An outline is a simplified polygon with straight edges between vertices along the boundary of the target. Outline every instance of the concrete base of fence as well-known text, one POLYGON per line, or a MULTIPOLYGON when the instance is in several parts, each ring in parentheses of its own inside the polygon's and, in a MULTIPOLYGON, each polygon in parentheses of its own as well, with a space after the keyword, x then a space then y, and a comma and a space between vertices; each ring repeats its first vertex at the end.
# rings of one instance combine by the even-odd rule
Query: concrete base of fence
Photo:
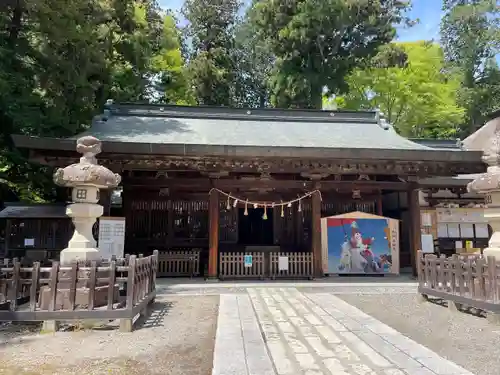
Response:
POLYGON ((500 325, 500 314, 496 313, 487 312, 487 318, 488 322, 489 322, 496 325, 500 325))
POLYGON ((122 332, 132 332, 133 330, 133 319, 128 318, 126 319, 120 319, 120 323, 119 330, 122 332))
POLYGON ((43 321, 42 328, 42 332, 46 333, 50 333, 57 332, 59 328, 59 322, 54 320, 51 320, 47 321, 43 321))
POLYGON ((428 296, 424 294, 418 294, 417 296, 418 302, 422 303, 427 302, 428 302, 428 296))
POLYGON ((204 280, 208 282, 215 283, 219 282, 221 280, 217 277, 212 276, 210 277, 205 277, 205 279, 204 280))
POLYGON ((462 305, 453 301, 447 301, 448 309, 452 312, 458 312, 460 310, 461 306, 462 305))

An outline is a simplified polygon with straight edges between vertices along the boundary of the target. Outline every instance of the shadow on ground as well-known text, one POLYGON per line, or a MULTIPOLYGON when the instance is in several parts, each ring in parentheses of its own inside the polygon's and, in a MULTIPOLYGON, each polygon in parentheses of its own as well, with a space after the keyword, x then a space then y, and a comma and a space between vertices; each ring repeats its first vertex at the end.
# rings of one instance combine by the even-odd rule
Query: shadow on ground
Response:
MULTIPOLYGON (((482 318, 486 318, 486 312, 482 311, 473 307, 460 305, 462 306, 458 307, 459 312, 482 318)), ((445 308, 448 308, 448 301, 438 298, 428 298, 428 302, 438 305, 445 308)))
POLYGON ((164 319, 168 314, 173 307, 175 302, 169 301, 163 302, 155 302, 152 307, 150 315, 142 317, 139 320, 136 324, 135 329, 149 328, 158 327, 162 327, 163 325, 164 319))

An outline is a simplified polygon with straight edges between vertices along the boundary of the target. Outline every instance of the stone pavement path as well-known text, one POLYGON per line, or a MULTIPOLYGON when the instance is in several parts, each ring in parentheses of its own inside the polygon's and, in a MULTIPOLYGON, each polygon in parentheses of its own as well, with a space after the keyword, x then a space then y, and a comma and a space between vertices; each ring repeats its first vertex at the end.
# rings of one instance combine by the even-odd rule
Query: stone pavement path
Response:
POLYGON ((246 294, 221 294, 212 375, 474 375, 468 371, 449 361, 340 299, 329 293, 301 293, 295 288, 248 288, 246 294))

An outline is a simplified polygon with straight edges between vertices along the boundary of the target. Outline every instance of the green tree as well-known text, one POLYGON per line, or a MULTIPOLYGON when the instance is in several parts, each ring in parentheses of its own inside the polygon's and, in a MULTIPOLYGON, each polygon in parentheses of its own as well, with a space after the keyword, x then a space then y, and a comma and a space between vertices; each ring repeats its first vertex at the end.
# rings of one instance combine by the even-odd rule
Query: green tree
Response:
POLYGON ((155 88, 152 77, 176 76, 175 82, 164 80, 162 89, 168 96, 168 102, 178 102, 180 98, 174 96, 179 92, 181 80, 178 69, 182 62, 177 59, 176 52, 179 48, 169 42, 170 33, 175 32, 175 23, 165 17, 155 0, 40 0, 36 1, 10 1, 0 11, 0 184, 16 190, 24 197, 35 197, 27 192, 39 195, 50 194, 53 187, 49 168, 30 163, 15 150, 10 140, 10 134, 20 133, 29 135, 62 137, 76 134, 87 127, 95 114, 101 112, 105 101, 111 98, 120 101, 150 100, 155 88))
POLYGON ((500 101, 498 85, 498 65, 495 60, 495 56, 500 52, 500 10, 496 0, 445 0, 443 4, 444 16, 441 23, 441 39, 449 69, 454 71, 461 75, 461 87, 459 93, 459 103, 466 108, 466 115, 461 126, 461 136, 466 136, 484 123, 485 117, 488 113, 497 108, 500 101))
POLYGON ((234 105, 244 107, 267 107, 270 103, 270 95, 268 85, 271 70, 275 60, 266 41, 259 38, 258 30, 248 17, 249 13, 248 11, 245 19, 237 25, 235 36, 235 47, 233 53, 235 64, 235 81, 234 85, 235 89, 234 105))
POLYGON ((166 15, 163 20, 163 27, 159 51, 152 57, 151 64, 151 72, 156 75, 157 84, 155 89, 162 93, 158 101, 169 104, 188 105, 194 104, 194 99, 190 88, 181 48, 181 33, 176 24, 176 19, 171 15, 166 15))
POLYGON ((276 59, 269 83, 272 95, 271 100, 274 105, 280 107, 300 107, 321 108, 324 87, 331 93, 344 93, 347 88, 345 77, 366 59, 376 54, 378 47, 391 41, 395 35, 394 25, 404 21, 403 14, 408 7, 407 2, 390 0, 357 0, 353 1, 335 0, 290 0, 285 2, 269 0, 261 0, 253 4, 251 18, 262 39, 266 41, 276 59))
POLYGON ((386 118, 402 135, 410 137, 445 138, 451 138, 456 137, 457 126, 463 119, 465 110, 456 103, 456 92, 460 86, 460 78, 445 71, 443 51, 438 44, 426 42, 414 42, 412 43, 395 43, 381 49, 380 53, 373 58, 371 67, 364 69, 355 69, 347 78, 349 89, 349 94, 334 99, 338 107, 357 110, 362 109, 372 110, 379 108, 386 118), (399 66, 387 66, 396 64, 392 60, 394 55, 398 55, 401 48, 405 51, 407 58, 406 63, 399 66))
POLYGON ((237 14, 241 4, 238 0, 186 0, 182 13, 189 22, 187 29, 187 36, 191 41, 191 46, 189 62, 189 69, 190 83, 197 103, 203 105, 215 105, 228 106, 233 105, 235 72, 234 39, 234 31, 237 21, 237 14))

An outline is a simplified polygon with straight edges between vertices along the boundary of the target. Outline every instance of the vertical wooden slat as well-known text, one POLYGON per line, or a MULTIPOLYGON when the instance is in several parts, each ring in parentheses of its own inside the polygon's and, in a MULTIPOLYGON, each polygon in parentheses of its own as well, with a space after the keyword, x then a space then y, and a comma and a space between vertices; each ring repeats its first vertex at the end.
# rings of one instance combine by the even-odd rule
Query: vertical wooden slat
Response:
POLYGON ((91 264, 89 278, 89 284, 88 307, 89 311, 94 309, 95 297, 95 291, 97 283, 97 262, 92 260, 91 264))
POLYGON ((75 309, 76 297, 76 293, 78 277, 78 264, 77 262, 73 262, 71 266, 71 269, 69 275, 70 280, 69 283, 69 305, 70 310, 74 310, 75 309))
POLYGON ((39 282, 40 274, 40 262, 34 262, 33 265, 33 269, 31 277, 30 296, 30 311, 35 311, 36 309, 37 300, 36 300, 39 282))
POLYGON ((116 279, 116 261, 112 260, 110 264, 109 271, 109 282, 107 302, 108 302, 107 307, 108 310, 112 310, 113 308, 114 299, 114 295, 116 279))
POLYGON ((498 303, 498 294, 497 279, 497 275, 496 270, 497 272, 495 257, 487 257, 488 275, 489 288, 490 293, 489 296, 490 300, 494 303, 498 303))
POLYGON ((452 294, 456 294, 457 290, 457 268, 460 267, 460 262, 457 254, 454 254, 451 259, 450 271, 451 273, 450 281, 451 285, 451 292, 452 294))
POLYGON ((133 308, 134 302, 135 277, 136 271, 136 257, 137 256, 133 255, 129 258, 128 268, 127 283, 127 288, 126 307, 129 309, 133 308))
POLYGON ((12 277, 10 295, 10 307, 13 312, 17 309, 17 302, 20 285, 20 262, 16 259, 18 258, 14 258, 13 265, 12 277))
POLYGON ((54 261, 50 272, 49 289, 49 305, 48 310, 51 311, 55 311, 56 306, 57 290, 58 283, 59 269, 59 263, 58 261, 54 261))

